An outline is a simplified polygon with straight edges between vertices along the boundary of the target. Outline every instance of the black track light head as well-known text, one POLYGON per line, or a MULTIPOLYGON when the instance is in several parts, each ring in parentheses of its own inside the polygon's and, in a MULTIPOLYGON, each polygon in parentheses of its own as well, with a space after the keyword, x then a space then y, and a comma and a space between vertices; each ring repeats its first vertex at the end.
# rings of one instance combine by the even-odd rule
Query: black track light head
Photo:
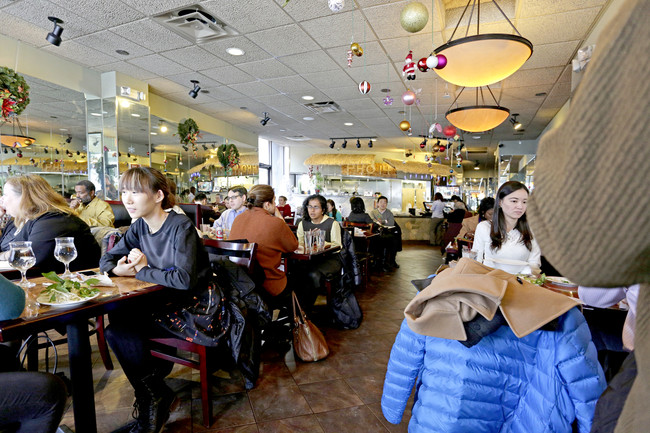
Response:
POLYGON ((359 148, 361 147, 360 139, 357 139, 356 143, 356 147, 359 148))
POLYGON ((66 143, 70 144, 72 140, 72 136, 70 135, 69 134, 65 141, 66 143))
POLYGON ((267 123, 271 120, 267 112, 264 112, 263 115, 264 115, 263 119, 260 120, 260 122, 262 126, 266 126, 267 123))
POLYGON ((199 85, 199 81, 195 80, 190 80, 191 83, 193 83, 193 87, 194 86, 192 90, 190 90, 188 94, 194 99, 196 98, 201 88, 199 85))
POLYGON ((208 149, 207 145, 203 144, 202 143, 202 147, 204 151, 207 151, 208 149))
POLYGON ((522 127, 522 125, 517 119, 517 118, 519 114, 517 113, 513 114, 512 113, 512 117, 510 119, 511 124, 513 125, 513 129, 518 130, 522 127))
POLYGON ((331 143, 329 144, 329 148, 333 149, 335 145, 335 140, 333 139, 331 139, 331 143))
POLYGON ((61 42, 61 35, 64 29, 59 25, 64 23, 58 18, 49 15, 48 19, 54 23, 54 27, 53 31, 47 34, 46 39, 51 44, 56 46, 60 46, 61 42))
POLYGON ((368 147, 371 148, 373 147, 373 142, 371 138, 368 143, 368 147))
POLYGON ((347 139, 343 139, 345 140, 343 142, 341 146, 344 150, 347 146, 347 139))

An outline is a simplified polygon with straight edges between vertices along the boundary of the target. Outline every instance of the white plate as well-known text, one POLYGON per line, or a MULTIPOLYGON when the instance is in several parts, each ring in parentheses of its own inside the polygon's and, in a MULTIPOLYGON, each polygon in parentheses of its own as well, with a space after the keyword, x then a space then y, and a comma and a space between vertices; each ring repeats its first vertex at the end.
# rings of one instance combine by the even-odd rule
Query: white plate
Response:
POLYGON ((92 296, 78 301, 72 301, 64 303, 58 303, 40 302, 36 301, 41 305, 45 306, 49 306, 53 308, 67 308, 77 306, 84 303, 88 301, 97 298, 100 294, 101 296, 101 292, 99 292, 92 296))
POLYGON ((549 281, 554 284, 561 286, 573 287, 578 286, 567 279, 563 277, 551 276, 548 277, 546 277, 546 280, 549 281))

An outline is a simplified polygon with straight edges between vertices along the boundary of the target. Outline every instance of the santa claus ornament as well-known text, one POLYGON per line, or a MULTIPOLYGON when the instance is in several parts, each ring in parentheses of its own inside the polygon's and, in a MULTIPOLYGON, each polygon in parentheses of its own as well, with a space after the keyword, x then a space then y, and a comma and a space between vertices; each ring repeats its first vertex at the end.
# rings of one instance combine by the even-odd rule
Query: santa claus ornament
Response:
POLYGON ((347 64, 350 69, 352 65, 353 56, 353 54, 352 50, 348 50, 347 53, 347 64))
POLYGON ((359 83, 358 87, 361 94, 365 94, 369 93, 371 89, 371 85, 367 81, 363 81, 359 83))
POLYGON ((411 49, 405 59, 405 64, 403 68, 403 76, 406 76, 407 80, 413 80, 416 78, 415 71, 416 66, 412 59, 413 59, 411 49))

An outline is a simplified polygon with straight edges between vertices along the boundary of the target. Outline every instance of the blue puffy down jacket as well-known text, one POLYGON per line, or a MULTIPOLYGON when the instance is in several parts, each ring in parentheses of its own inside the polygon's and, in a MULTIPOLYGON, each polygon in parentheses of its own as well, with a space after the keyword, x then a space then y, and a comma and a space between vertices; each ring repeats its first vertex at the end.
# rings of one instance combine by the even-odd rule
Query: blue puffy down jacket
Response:
POLYGON ((581 433, 589 432, 593 418, 596 402, 606 385, 587 323, 575 307, 560 317, 557 331, 535 331, 519 340, 507 326, 503 326, 471 348, 466 347, 457 341, 419 335, 410 330, 405 319, 392 349, 385 380, 381 405, 384 416, 390 423, 399 423, 414 385, 418 380, 409 433, 463 433, 494 432, 523 433, 570 433, 575 419, 581 433))

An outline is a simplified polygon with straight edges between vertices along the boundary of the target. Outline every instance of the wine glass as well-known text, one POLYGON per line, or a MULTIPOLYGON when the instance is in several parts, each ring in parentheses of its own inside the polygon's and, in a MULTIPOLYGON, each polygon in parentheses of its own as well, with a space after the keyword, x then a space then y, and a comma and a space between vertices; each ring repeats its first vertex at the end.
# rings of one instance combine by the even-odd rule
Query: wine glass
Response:
POLYGON ((65 273, 60 276, 66 278, 71 278, 75 275, 69 271, 69 263, 77 258, 77 251, 75 246, 73 237, 58 237, 60 238, 55 238, 56 246, 55 245, 54 255, 57 260, 65 264, 65 273))
POLYGON ((19 285, 25 289, 35 286, 35 284, 26 280, 26 271, 35 265, 36 259, 31 246, 33 242, 27 241, 17 241, 15 242, 9 242, 10 250, 8 262, 14 268, 20 271, 22 277, 19 285))

